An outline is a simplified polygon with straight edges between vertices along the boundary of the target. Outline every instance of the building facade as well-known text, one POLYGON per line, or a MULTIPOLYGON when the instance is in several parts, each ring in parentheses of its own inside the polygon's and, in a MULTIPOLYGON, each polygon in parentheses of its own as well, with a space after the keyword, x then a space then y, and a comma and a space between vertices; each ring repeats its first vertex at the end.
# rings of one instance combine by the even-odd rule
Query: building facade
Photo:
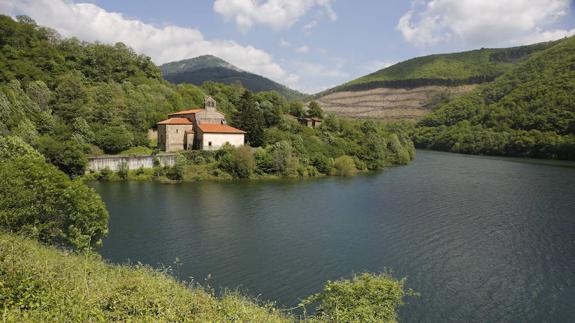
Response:
POLYGON ((166 152, 170 152, 188 149, 216 150, 228 143, 234 146, 240 146, 244 144, 245 140, 245 132, 227 125, 223 114, 217 111, 216 101, 210 97, 206 97, 204 101, 204 108, 187 110, 170 114, 168 119, 162 121, 157 124, 158 136, 158 148, 166 152))

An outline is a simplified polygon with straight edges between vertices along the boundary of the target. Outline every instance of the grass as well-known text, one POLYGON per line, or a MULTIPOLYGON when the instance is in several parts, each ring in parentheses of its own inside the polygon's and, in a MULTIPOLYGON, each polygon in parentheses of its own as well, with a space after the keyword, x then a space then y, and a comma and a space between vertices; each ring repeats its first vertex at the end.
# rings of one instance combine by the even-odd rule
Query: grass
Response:
POLYGON ((169 270, 158 271, 142 265, 130 266, 106 264, 97 253, 78 255, 42 245, 34 241, 10 234, 0 233, 0 300, 2 320, 9 322, 36 322, 59 321, 65 322, 124 321, 149 322, 168 321, 191 321, 212 322, 231 321, 254 322, 288 322, 296 319, 278 311, 270 304, 262 304, 234 292, 230 292, 221 297, 216 297, 212 292, 196 285, 179 283, 169 275, 169 270))

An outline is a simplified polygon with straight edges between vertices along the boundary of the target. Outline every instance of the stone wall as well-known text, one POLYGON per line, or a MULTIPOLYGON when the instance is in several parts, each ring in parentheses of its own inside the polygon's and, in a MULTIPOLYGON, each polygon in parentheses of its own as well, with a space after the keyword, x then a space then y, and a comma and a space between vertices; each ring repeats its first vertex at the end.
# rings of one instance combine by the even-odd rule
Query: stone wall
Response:
POLYGON ((118 171, 123 164, 127 165, 128 169, 132 170, 142 168, 153 168, 154 164, 154 159, 157 159, 161 166, 175 166, 176 154, 164 154, 166 155, 148 156, 113 156, 93 157, 89 157, 87 169, 89 171, 99 171, 107 168, 113 171, 118 171))

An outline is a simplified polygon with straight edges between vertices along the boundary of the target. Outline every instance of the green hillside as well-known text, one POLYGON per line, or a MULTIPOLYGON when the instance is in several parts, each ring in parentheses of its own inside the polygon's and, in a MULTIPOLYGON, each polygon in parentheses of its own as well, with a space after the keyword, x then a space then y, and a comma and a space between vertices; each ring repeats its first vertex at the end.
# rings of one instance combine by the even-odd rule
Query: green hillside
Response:
POLYGON ((160 66, 160 68, 165 79, 175 84, 188 83, 200 86, 207 81, 222 83, 231 85, 236 84, 240 84, 249 90, 255 92, 276 91, 289 100, 303 99, 307 95, 287 87, 262 76, 244 71, 225 61, 217 57, 210 55, 205 55, 194 58, 165 64, 160 66))
POLYGON ((482 49, 457 53, 430 55, 411 59, 404 61, 323 92, 319 95, 342 91, 351 91, 366 90, 383 87, 410 87, 430 85, 454 85, 480 83, 491 81, 510 69, 515 64, 523 60, 531 54, 553 46, 554 42, 550 42, 518 47, 497 49, 482 49))
POLYGON ((547 158, 575 159, 575 36, 553 43, 552 47, 533 54, 490 83, 482 85, 475 91, 442 106, 422 120, 418 125, 415 140, 419 147, 476 154, 490 154, 547 158))

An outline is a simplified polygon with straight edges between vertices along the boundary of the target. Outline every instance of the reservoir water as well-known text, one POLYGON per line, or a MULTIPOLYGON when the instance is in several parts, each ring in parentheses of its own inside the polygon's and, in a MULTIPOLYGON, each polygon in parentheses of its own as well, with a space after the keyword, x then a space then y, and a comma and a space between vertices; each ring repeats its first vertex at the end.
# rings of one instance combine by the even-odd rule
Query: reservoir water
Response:
POLYGON ((420 297, 407 299, 407 303, 400 311, 400 320, 406 322, 542 322, 573 322, 575 314, 575 164, 571 163, 478 157, 418 150, 417 159, 408 166, 392 168, 380 173, 347 178, 325 178, 316 180, 212 182, 166 185, 155 183, 97 183, 91 184, 102 196, 110 212, 110 232, 100 253, 114 263, 141 262, 155 267, 172 266, 176 258, 180 260, 179 277, 202 282, 209 276, 211 286, 240 290, 283 307, 293 306, 302 298, 320 290, 324 282, 366 271, 378 273, 389 267, 397 278, 407 276, 407 286, 421 293, 420 297))

